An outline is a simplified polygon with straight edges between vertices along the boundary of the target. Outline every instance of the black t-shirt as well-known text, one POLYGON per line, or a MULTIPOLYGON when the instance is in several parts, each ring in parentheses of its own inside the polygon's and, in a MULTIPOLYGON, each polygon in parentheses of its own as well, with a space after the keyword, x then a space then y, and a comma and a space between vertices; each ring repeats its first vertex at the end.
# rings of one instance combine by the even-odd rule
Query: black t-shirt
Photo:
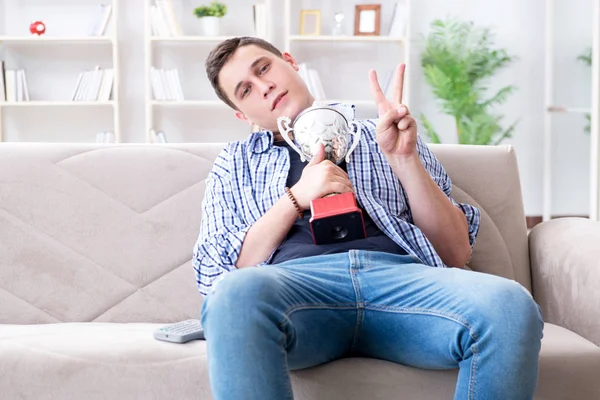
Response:
MULTIPOLYGON (((377 251, 404 255, 408 253, 380 230, 361 206, 367 238, 339 243, 319 245, 314 244, 309 222, 311 215, 310 210, 305 211, 303 220, 297 219, 284 240, 275 252, 270 263, 275 264, 298 258, 320 255, 346 252, 353 249, 377 251)), ((300 160, 300 155, 284 142, 276 142, 275 146, 286 147, 290 155, 290 168, 287 179, 286 186, 291 187, 299 181, 303 170, 307 163, 300 160)), ((339 166, 346 171, 346 166, 344 162, 339 166)))

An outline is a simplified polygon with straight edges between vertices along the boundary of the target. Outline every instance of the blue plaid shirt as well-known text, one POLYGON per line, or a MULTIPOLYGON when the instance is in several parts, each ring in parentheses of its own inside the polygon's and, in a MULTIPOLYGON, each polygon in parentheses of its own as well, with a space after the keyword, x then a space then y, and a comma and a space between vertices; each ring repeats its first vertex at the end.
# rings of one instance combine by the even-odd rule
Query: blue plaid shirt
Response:
MULTIPOLYGON (((199 291, 204 295, 209 293, 214 283, 227 272, 234 270, 247 231, 259 218, 269 210, 280 197, 285 195, 285 185, 290 165, 288 149, 273 145, 273 134, 267 130, 253 133, 244 141, 229 143, 219 155, 208 177, 204 200, 202 206, 202 221, 200 234, 193 252, 193 264, 199 291)), ((424 264, 436 267, 446 267, 428 239, 413 222, 411 211, 403 187, 380 150, 375 138, 376 120, 362 120, 361 124, 361 138, 347 165, 347 173, 353 185, 358 202, 371 217, 378 227, 409 254, 419 259, 424 264)), ((480 210, 468 204, 459 204, 451 198, 451 181, 444 168, 419 136, 417 148, 422 163, 433 179, 453 204, 464 212, 469 225, 469 239, 472 249, 478 232, 480 223, 480 210)), ((270 257, 258 266, 269 263, 270 257)))

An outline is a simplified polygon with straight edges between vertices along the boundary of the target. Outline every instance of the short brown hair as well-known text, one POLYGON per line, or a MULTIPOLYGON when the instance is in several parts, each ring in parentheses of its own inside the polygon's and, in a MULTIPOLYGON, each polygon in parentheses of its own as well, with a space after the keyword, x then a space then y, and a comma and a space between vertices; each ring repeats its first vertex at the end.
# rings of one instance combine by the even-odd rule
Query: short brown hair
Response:
POLYGON ((238 48, 249 45, 255 45, 272 53, 279 57, 283 57, 281 51, 267 41, 256 37, 249 37, 245 36, 226 39, 217 45, 209 54, 205 62, 206 72, 209 80, 215 92, 220 99, 232 108, 237 110, 237 108, 221 88, 219 84, 219 74, 224 65, 226 64, 238 48))

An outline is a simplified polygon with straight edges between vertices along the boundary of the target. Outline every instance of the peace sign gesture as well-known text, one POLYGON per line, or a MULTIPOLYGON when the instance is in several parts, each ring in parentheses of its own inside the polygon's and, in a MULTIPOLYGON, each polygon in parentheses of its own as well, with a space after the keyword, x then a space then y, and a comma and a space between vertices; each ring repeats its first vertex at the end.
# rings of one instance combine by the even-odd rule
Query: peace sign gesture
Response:
POLYGON ((375 70, 370 70, 369 75, 371 90, 378 110, 379 120, 376 127, 376 135, 377 141, 381 149, 386 156, 411 156, 416 154, 417 132, 416 120, 411 116, 406 106, 402 104, 403 85, 404 81, 405 64, 401 64, 397 67, 393 86, 393 100, 388 100, 380 87, 375 70))

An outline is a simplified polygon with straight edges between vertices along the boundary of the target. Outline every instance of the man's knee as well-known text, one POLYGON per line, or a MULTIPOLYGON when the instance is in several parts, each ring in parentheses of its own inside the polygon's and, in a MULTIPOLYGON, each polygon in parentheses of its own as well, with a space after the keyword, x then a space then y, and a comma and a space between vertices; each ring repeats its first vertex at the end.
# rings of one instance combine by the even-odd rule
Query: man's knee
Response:
POLYGON ((206 306, 202 308, 203 317, 213 315, 219 318, 237 318, 247 314, 258 309, 263 305, 270 302, 275 299, 279 291, 279 282, 276 272, 273 268, 253 267, 249 267, 227 273, 215 286, 213 290, 205 300, 207 302, 206 306))
POLYGON ((499 278, 487 285, 486 290, 486 294, 479 304, 480 308, 480 313, 488 316, 488 320, 496 334, 503 335, 513 335, 521 338, 525 340, 537 340, 541 338, 543 326, 543 320, 540 308, 536 303, 530 293, 520 284, 512 280, 499 278))

